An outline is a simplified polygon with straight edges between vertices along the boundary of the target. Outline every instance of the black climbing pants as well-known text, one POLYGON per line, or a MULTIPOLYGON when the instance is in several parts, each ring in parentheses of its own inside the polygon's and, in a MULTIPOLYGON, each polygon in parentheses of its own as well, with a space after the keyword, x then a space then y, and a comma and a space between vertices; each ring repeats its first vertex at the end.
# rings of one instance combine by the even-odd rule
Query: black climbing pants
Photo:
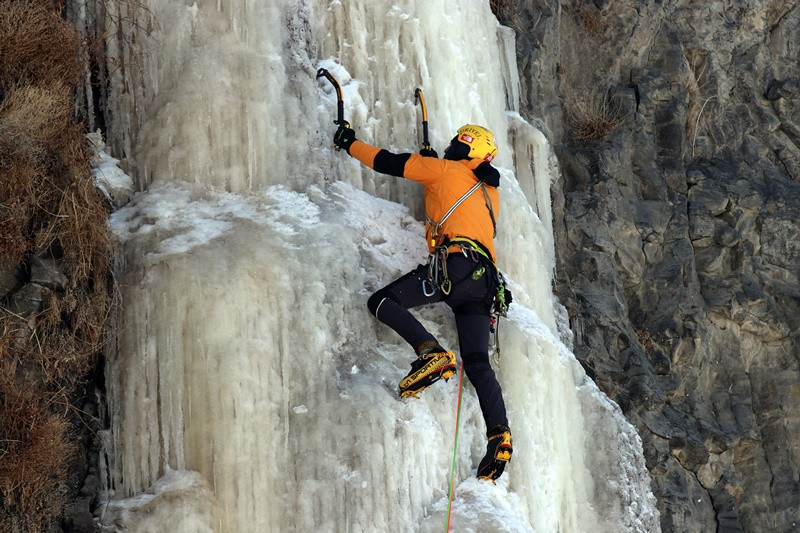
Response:
POLYGON ((408 310, 423 305, 443 301, 452 308, 455 316, 460 351, 466 374, 476 391, 485 421, 487 430, 498 424, 508 425, 506 412, 501 389, 490 363, 488 352, 490 329, 490 309, 496 287, 496 283, 488 267, 477 279, 473 279, 473 272, 485 266, 481 260, 477 261, 460 253, 451 253, 447 259, 447 272, 452 284, 450 294, 446 296, 439 288, 430 296, 426 294, 423 283, 430 289, 427 279, 428 265, 422 265, 392 282, 372 295, 367 304, 373 315, 394 330, 416 350, 425 341, 436 340, 408 310))

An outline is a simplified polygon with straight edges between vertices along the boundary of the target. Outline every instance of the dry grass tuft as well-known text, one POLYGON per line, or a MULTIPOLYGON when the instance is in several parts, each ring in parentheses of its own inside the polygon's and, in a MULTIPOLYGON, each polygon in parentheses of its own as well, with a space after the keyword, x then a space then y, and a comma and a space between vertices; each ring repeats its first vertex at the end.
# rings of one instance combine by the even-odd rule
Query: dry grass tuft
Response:
POLYGON ((605 29, 605 21, 601 12, 592 2, 580 4, 577 11, 579 21, 587 34, 594 36, 601 34, 605 29))
POLYGON ((567 118, 572 128, 572 138, 577 141, 586 141, 597 140, 605 138, 622 124, 624 118, 618 106, 609 100, 606 92, 601 93, 587 91, 583 91, 572 96, 567 99, 567 118))
POLYGON ((30 340, 16 353, 19 363, 35 369, 50 383, 62 383, 74 380, 75 376, 83 376, 90 372, 95 363, 97 354, 103 349, 106 339, 106 326, 110 309, 109 295, 105 285, 96 284, 90 290, 82 287, 69 290, 63 295, 47 290, 43 296, 42 309, 36 316, 36 327, 31 330, 24 319, 10 315, 4 317, 7 330, 15 333, 17 340, 26 332, 30 340))
POLYGON ((14 86, 0 103, 0 171, 6 178, 6 185, 0 193, 0 264, 11 265, 21 263, 36 250, 45 250, 58 243, 63 251, 67 273, 75 283, 84 283, 92 273, 107 269, 110 245, 106 225, 108 209, 103 195, 94 185, 90 172, 91 151, 79 125, 70 120, 69 90, 59 83, 47 89, 30 86, 14 86))
POLYGON ((46 529, 53 516, 60 514, 63 504, 63 492, 58 488, 67 480, 68 466, 75 453, 75 446, 70 443, 68 424, 64 418, 51 410, 48 400, 26 381, 22 381, 8 375, 0 374, 0 419, 4 422, 0 428, 0 495, 3 501, 3 510, 0 516, 0 522, 12 530, 25 531, 41 531, 46 529))
POLYGON ((57 185, 58 193, 57 202, 52 207, 52 215, 49 225, 37 234, 35 242, 36 249, 49 249, 55 244, 62 252, 65 272, 75 285, 85 284, 91 280, 93 273, 104 272, 108 270, 110 257, 110 244, 107 225, 109 207, 105 198, 101 191, 95 187, 90 171, 91 152, 87 141, 78 129, 74 127, 64 133, 69 142, 65 144, 56 161, 56 174, 64 177, 66 183, 57 185))
POLYGON ((709 93, 709 79, 710 75, 708 71, 709 61, 708 54, 695 50, 686 50, 686 57, 691 69, 691 74, 685 83, 688 99, 688 106, 685 126, 687 139, 691 137, 691 156, 694 160, 696 143, 698 132, 701 128, 701 118, 706 107, 718 97, 714 94, 705 95, 709 93))
POLYGON ((13 266, 21 263, 29 251, 31 239, 30 226, 36 203, 35 199, 37 184, 41 181, 36 171, 16 158, 5 158, 0 154, 0 174, 4 179, 3 186, 0 190, 0 268, 13 266))
POLYGON ((0 0, 0 81, 1 85, 23 83, 37 85, 59 82, 71 85, 76 83, 82 68, 80 52, 81 40, 79 33, 67 22, 61 18, 52 1, 44 0, 0 0))
POLYGON ((71 102, 69 88, 60 82, 44 86, 15 84, 7 88, 0 104, 0 158, 5 159, 12 157, 17 157, 38 166, 47 153, 52 151, 53 147, 63 144, 63 131, 70 123, 71 102))

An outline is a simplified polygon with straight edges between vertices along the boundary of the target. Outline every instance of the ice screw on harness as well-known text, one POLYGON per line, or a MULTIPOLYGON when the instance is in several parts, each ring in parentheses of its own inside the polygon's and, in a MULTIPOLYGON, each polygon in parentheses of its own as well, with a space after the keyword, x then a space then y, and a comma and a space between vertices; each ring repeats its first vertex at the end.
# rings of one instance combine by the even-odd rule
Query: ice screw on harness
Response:
POLYGON ((421 88, 415 88, 415 102, 420 103, 422 111, 423 140, 423 149, 429 151, 433 149, 429 141, 428 130, 427 110, 423 94, 421 88))
POLYGON ((501 317, 507 316, 508 306, 510 302, 506 302, 506 281, 502 273, 496 270, 497 276, 496 280, 497 284, 497 290, 495 299, 492 308, 490 316, 490 332, 493 338, 494 351, 492 357, 495 363, 499 365, 501 353, 499 339, 499 323, 501 317))
MULTIPOLYGON (((337 96, 337 119, 333 121, 336 124, 350 129, 350 124, 344 118, 344 105, 341 87, 339 83, 333 75, 325 68, 319 68, 317 72, 316 78, 324 77, 328 79, 335 88, 337 96)), ((338 145, 335 150, 341 150, 338 145)))

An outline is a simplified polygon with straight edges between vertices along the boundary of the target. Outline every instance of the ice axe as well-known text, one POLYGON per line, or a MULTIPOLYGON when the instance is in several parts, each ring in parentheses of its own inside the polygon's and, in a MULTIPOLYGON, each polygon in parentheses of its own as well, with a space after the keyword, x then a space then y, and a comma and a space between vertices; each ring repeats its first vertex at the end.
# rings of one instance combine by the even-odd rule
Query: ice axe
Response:
MULTIPOLYGON (((328 79, 335 88, 337 96, 337 118, 333 123, 350 129, 350 124, 344 118, 344 105, 341 87, 339 83, 333 75, 325 68, 319 68, 317 72, 316 78, 324 77, 328 79)), ((336 151, 340 150, 340 147, 336 146, 336 151)))
POLYGON ((416 88, 414 93, 415 97, 415 103, 421 103, 422 115, 423 137, 423 149, 425 150, 432 151, 432 147, 429 141, 428 130, 428 125, 426 105, 422 91, 420 88, 416 88))

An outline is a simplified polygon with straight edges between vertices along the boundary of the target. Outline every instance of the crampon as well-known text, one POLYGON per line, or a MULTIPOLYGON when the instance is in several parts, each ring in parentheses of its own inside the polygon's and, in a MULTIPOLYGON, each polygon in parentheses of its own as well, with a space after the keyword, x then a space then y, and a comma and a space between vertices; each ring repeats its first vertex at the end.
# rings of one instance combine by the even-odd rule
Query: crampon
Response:
POLYGON ((451 351, 447 351, 437 345, 434 349, 422 351, 418 359, 413 362, 411 370, 407 376, 400 382, 399 387, 400 396, 404 398, 415 397, 423 390, 441 379, 447 380, 456 373, 455 354, 451 351))
POLYGON ((510 430, 507 426, 500 425, 496 425, 487 433, 488 441, 486 454, 480 463, 477 472, 477 478, 493 482, 503 474, 507 462, 510 461, 513 452, 512 441, 510 430))

